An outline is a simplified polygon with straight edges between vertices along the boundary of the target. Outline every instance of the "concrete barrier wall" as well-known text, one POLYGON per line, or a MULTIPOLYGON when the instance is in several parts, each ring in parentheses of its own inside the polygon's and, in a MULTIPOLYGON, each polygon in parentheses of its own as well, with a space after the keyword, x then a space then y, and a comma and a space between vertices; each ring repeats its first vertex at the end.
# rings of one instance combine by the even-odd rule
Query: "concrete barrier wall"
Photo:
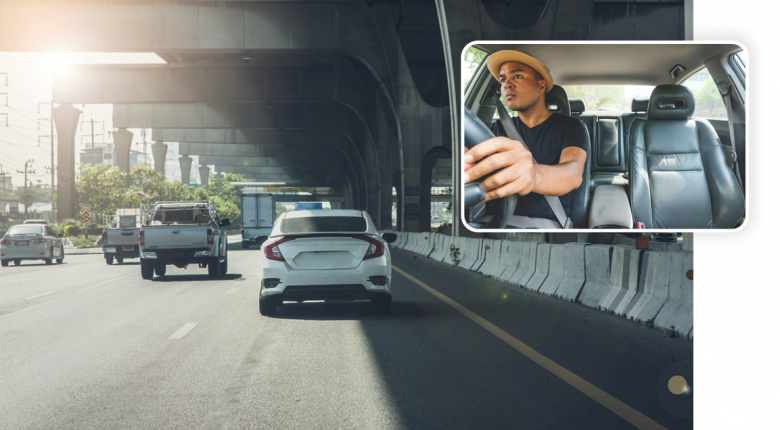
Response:
POLYGON ((425 256, 428 257, 432 254, 435 248, 437 236, 442 236, 439 234, 433 233, 429 233, 428 236, 428 247, 427 245, 425 256))
POLYGON ((564 277, 555 293, 555 296, 561 298, 571 301, 576 301, 585 283, 585 250, 589 245, 585 243, 570 243, 564 245, 564 254, 563 267, 564 277))
POLYGON ((631 309, 626 309, 626 315, 628 319, 634 320, 643 323, 655 318, 669 296, 669 286, 671 278, 671 255, 667 252, 650 251, 648 257, 648 264, 642 290, 639 298, 631 309))
POLYGON ((549 272, 549 267, 552 245, 547 243, 540 243, 537 247, 535 266, 531 276, 525 284, 521 281, 520 285, 532 291, 538 291, 546 280, 549 272))
POLYGON ((432 251, 428 257, 436 261, 441 262, 443 258, 442 253, 444 245, 443 246, 443 241, 447 236, 443 234, 434 234, 434 247, 432 251))
POLYGON ((418 249, 418 253, 426 257, 431 253, 434 247, 434 233, 421 233, 421 240, 420 245, 418 249))
POLYGON ((478 270, 479 272, 491 277, 496 278, 502 273, 506 266, 501 263, 501 254, 503 250, 504 242, 505 241, 499 240, 488 239, 483 241, 484 256, 483 261, 478 270))
POLYGON ((636 249, 620 246, 616 246, 613 251, 613 258, 611 268, 611 288, 605 292, 599 303, 599 309, 608 312, 619 314, 618 308, 622 303, 624 308, 636 294, 640 275, 640 268, 642 256, 646 251, 641 249, 636 249))
POLYGON ((469 270, 479 257, 479 249, 481 245, 482 239, 461 237, 457 237, 455 241, 456 247, 460 248, 461 257, 461 261, 458 267, 469 270))
POLYGON ((611 271, 611 267, 614 247, 610 245, 590 245, 585 248, 584 253, 585 281, 581 292, 577 301, 582 304, 589 307, 598 308, 603 295, 612 288, 611 271))
POLYGON ((693 281, 687 278, 686 274, 689 270, 693 270, 693 254, 689 252, 675 252, 669 253, 670 259, 670 277, 668 298, 654 320, 654 325, 661 330, 674 329, 681 336, 692 338, 693 322, 693 281))
POLYGON ((538 290, 539 292, 547 295, 554 296, 560 284, 564 277, 564 271, 565 249, 563 245, 552 245, 550 249, 549 264, 546 278, 538 290))
POLYGON ((460 266, 465 269, 470 270, 475 267, 479 267, 482 261, 484 249, 482 247, 483 241, 486 239, 470 238, 462 238, 463 245, 462 249, 468 249, 467 257, 462 260, 460 266))
POLYGON ((502 282, 509 283, 512 276, 520 267, 522 255, 522 246, 527 244, 529 242, 507 241, 502 241, 501 250, 501 254, 499 257, 499 262, 501 267, 501 271, 496 278, 502 282))
POLYGON ((519 242, 520 250, 520 260, 518 266, 514 272, 509 276, 508 283, 519 286, 526 287, 535 272, 537 253, 539 242, 519 242))
POLYGON ((404 250, 411 251, 416 244, 417 242, 417 233, 412 233, 408 232, 406 233, 408 237, 403 247, 404 250))

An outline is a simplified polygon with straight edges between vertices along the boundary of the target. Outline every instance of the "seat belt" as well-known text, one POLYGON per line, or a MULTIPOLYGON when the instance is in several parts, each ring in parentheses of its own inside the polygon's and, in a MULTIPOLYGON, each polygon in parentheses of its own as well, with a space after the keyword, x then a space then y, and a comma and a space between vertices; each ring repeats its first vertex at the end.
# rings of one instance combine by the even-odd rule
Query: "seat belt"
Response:
POLYGON ((733 113, 732 111, 731 98, 732 86, 726 81, 722 81, 718 86, 719 91, 725 103, 732 147, 732 157, 734 161, 735 171, 736 177, 740 187, 744 194, 744 187, 741 179, 738 162, 737 161, 737 142, 735 138, 733 113))
MULTIPOLYGON (((512 123, 497 94, 494 91, 493 96, 499 115, 501 123, 508 137, 513 140, 519 141, 526 150, 530 151, 525 143, 520 136, 519 133, 512 123)), ((549 204, 562 228, 566 229, 574 227, 566 215, 560 200, 557 196, 553 196, 543 195, 549 204)), ((538 164, 534 157, 532 155, 532 161, 534 164, 538 164)))

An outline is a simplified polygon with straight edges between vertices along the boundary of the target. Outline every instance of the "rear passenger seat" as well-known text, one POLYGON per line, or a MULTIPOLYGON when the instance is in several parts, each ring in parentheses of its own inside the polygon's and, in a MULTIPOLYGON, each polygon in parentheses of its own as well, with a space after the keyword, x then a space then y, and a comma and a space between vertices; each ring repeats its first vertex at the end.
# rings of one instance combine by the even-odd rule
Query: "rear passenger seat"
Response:
POLYGON ((631 122, 636 118, 646 118, 646 112, 648 103, 648 99, 633 99, 632 104, 632 113, 625 113, 621 114, 609 111, 597 111, 587 112, 583 99, 570 99, 572 116, 579 117, 588 130, 591 140, 591 166, 590 189, 591 197, 597 186, 604 185, 620 185, 628 192, 629 183, 627 177, 627 173, 629 169, 628 135, 631 122))

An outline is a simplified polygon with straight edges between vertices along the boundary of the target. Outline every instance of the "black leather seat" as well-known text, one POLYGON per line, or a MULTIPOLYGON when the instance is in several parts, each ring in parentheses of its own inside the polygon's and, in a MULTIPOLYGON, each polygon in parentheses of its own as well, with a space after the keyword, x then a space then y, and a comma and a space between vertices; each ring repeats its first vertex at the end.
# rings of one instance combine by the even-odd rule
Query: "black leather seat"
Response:
POLYGON ((655 88, 649 99, 647 119, 633 118, 630 129, 630 191, 629 196, 634 222, 643 222, 647 228, 732 228, 741 220, 745 207, 744 196, 720 146, 720 142, 712 125, 705 120, 691 119, 695 105, 692 93, 685 87, 677 85, 662 85, 655 88))
POLYGON ((621 114, 620 118, 621 118, 624 134, 625 142, 629 143, 629 134, 630 126, 634 119, 638 118, 647 119, 647 110, 649 102, 649 98, 633 98, 631 106, 632 112, 621 114))
MULTIPOLYGON (((589 189, 591 148, 590 150, 590 135, 588 138, 588 159, 585 164, 581 186, 573 192, 571 204, 570 216, 575 228, 588 228, 588 212, 590 197, 589 189)), ((546 95, 546 104, 548 109, 563 115, 572 116, 571 108, 569 102, 568 96, 563 88, 554 84, 550 91, 546 95)))

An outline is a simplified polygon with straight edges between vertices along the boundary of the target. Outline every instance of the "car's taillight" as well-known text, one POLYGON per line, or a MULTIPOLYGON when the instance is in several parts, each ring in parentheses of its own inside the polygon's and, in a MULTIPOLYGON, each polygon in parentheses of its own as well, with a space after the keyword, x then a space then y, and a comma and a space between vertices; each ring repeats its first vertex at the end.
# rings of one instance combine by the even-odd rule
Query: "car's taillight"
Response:
POLYGON ((33 244, 39 244, 47 242, 45 238, 38 238, 33 241, 33 244))
POLYGON ((101 236, 101 239, 102 243, 107 243, 107 231, 104 231, 101 236))
POLYGON ((241 236, 243 239, 244 235, 244 230, 242 227, 241 232, 241 236))
POLYGON ((11 241, 7 239, 2 239, 1 241, 0 239, 0 244, 8 246, 12 246, 12 241, 11 241))
POLYGON ((284 238, 270 244, 266 246, 264 250, 264 254, 266 258, 278 261, 284 262, 285 260, 280 251, 278 245, 288 241, 294 240, 294 238, 284 238))
POLYGON ((361 236, 355 236, 354 238, 362 240, 369 242, 369 246, 363 260, 378 257, 383 255, 384 251, 384 247, 382 243, 376 240, 369 237, 361 236))
POLYGON ((213 245, 213 237, 214 239, 213 231, 212 229, 208 229, 207 232, 207 244, 211 245, 212 243, 213 245))
POLYGON ((144 247, 145 243, 144 231, 140 231, 139 236, 139 245, 144 247))

